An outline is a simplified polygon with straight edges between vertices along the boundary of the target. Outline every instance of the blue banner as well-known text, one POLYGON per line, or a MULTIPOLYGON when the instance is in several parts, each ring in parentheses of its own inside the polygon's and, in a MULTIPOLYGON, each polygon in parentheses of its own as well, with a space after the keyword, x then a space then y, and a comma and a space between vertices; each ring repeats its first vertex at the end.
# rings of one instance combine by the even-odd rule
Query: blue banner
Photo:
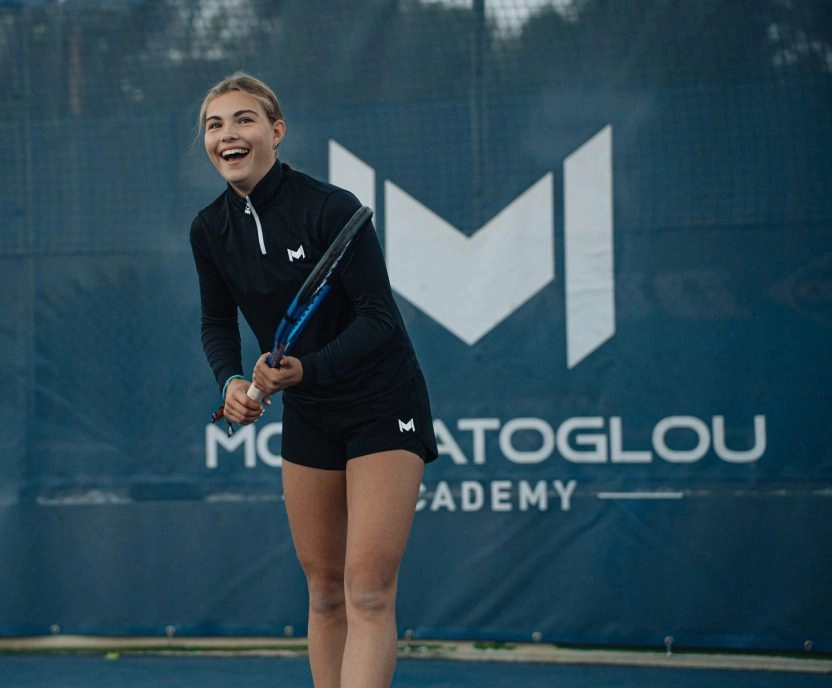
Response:
MULTIPOLYGON (((0 172, 4 228, 0 238, 0 345, 4 354, 0 487, 0 636, 56 633, 304 636, 306 588, 292 548, 282 500, 279 403, 257 424, 229 436, 208 421, 218 395, 200 345, 198 289, 187 234, 192 216, 223 190, 192 129, 200 97, 212 83, 241 64, 278 87, 289 127, 280 155, 295 167, 351 189, 372 208, 394 288, 429 384, 441 457, 426 473, 400 583, 399 632, 410 637, 663 647, 667 637, 683 647, 832 652, 832 551, 832 367, 829 363, 832 320, 832 76, 823 2, 754 4, 763 18, 747 24, 745 11, 722 9, 708 20, 699 4, 667 18, 658 2, 644 2, 656 26, 626 13, 613 17, 598 2, 506 16, 431 2, 387 12, 363 2, 354 16, 252 2, 237 19, 242 33, 291 24, 320 37, 241 58, 217 36, 185 40, 173 16, 155 33, 138 24, 117 47, 108 22, 136 22, 142 3, 86 3, 74 9, 28 2, 6 11, 0 62, 21 105, 0 110, 5 129, 15 131, 14 164, 0 172), (335 23, 351 54, 315 53, 335 23), (295 50, 290 74, 274 65, 282 50, 295 50), (423 52, 421 71, 406 56, 410 40, 423 52), (373 16, 387 31, 369 36, 364 22, 373 16), (421 42, 430 25, 447 39, 421 42), (383 35, 397 44, 382 60, 383 35), (77 61, 60 63, 56 45, 77 61)), ((243 333, 247 366, 260 355, 251 336, 243 333)))

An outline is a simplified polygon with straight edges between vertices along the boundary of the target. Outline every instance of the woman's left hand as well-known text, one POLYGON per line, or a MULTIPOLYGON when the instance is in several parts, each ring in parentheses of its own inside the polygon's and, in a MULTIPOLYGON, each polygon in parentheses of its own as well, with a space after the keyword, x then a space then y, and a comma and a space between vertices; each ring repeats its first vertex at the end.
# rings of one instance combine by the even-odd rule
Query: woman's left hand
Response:
POLYGON ((267 396, 300 383, 303 378, 303 367, 299 359, 291 356, 284 356, 280 361, 279 367, 275 368, 268 367, 267 360, 270 354, 266 353, 259 358, 254 370, 252 378, 253 384, 267 396))

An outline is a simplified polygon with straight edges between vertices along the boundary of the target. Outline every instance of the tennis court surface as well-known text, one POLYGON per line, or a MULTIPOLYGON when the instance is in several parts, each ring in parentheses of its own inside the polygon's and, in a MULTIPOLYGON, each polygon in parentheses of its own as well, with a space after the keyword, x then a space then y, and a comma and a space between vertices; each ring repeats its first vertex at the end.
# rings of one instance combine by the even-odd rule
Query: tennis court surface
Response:
MULTIPOLYGON (((723 688, 819 688, 832 685, 832 661, 777 658, 742 658, 679 656, 663 660, 660 655, 642 656, 638 664, 630 663, 632 656, 622 653, 617 664, 615 654, 585 652, 581 659, 569 654, 540 661, 506 660, 486 653, 483 659, 415 658, 400 658, 393 686, 397 688, 431 687, 436 688, 611 688, 723 688)), ((299 654, 291 656, 266 654, 126 653, 112 651, 105 653, 11 653, 0 655, 0 685, 6 688, 213 688, 308 687, 312 685, 306 655, 299 654)))

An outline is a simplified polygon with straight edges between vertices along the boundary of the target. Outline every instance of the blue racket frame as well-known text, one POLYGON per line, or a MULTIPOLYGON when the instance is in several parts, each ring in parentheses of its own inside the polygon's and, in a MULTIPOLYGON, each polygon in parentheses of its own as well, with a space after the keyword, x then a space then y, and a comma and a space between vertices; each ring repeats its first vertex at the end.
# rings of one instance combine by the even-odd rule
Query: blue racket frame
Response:
MULTIPOLYGON (((338 265, 359 233, 373 215, 373 210, 366 206, 361 206, 351 217, 319 260, 295 296, 276 329, 273 347, 266 363, 271 367, 279 367, 280 361, 291 349, 300 334, 331 288, 330 281, 338 265)), ((224 417, 224 398, 221 405, 212 415, 212 422, 216 422, 224 417)), ((226 417, 229 435, 233 434, 233 427, 226 417)))

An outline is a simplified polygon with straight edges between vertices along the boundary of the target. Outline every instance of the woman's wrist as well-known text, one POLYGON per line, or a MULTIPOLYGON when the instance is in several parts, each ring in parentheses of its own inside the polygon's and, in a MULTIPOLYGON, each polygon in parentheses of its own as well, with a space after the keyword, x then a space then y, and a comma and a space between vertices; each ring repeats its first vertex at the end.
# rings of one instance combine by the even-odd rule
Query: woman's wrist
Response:
POLYGON ((236 374, 229 377, 225 382, 223 386, 222 393, 222 399, 225 400, 227 391, 230 383, 236 379, 245 379, 243 375, 239 374, 236 374))

